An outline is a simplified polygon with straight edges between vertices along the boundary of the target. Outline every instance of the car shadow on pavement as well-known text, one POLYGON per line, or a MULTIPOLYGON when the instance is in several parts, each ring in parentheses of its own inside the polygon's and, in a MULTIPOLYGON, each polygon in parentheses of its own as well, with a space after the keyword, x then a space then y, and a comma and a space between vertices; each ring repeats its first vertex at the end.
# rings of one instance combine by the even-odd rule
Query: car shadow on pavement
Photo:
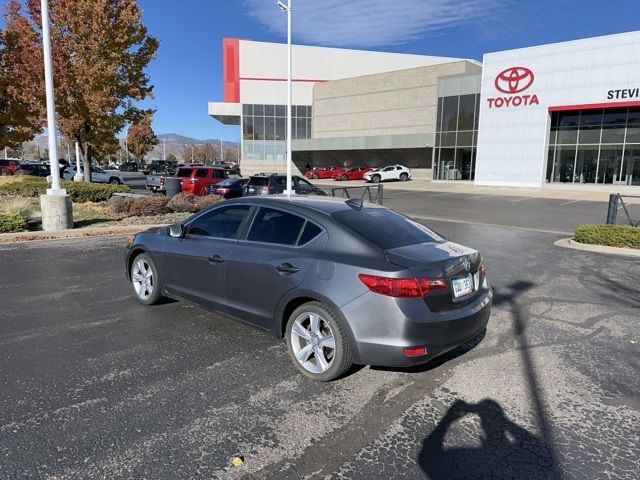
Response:
POLYGON ((477 403, 468 403, 462 400, 456 400, 451 406, 432 432, 425 439, 417 461, 421 469, 432 480, 479 478, 532 480, 555 478, 553 456, 549 447, 543 438, 538 437, 509 419, 500 405, 495 400, 485 399, 477 403), (457 423, 455 437, 462 446, 446 448, 445 439, 447 432, 457 423), (474 423, 467 420, 459 421, 470 415, 478 415, 482 432, 478 441, 473 441, 477 436, 474 423))

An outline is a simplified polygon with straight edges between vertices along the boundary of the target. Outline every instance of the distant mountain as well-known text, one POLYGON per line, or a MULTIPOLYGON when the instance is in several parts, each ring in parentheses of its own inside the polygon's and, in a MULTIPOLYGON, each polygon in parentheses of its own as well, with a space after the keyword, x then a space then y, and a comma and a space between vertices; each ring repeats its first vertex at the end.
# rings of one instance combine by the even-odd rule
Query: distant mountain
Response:
MULTIPOLYGON (((206 144, 210 144, 219 150, 220 143, 220 139, 208 139, 202 140, 175 133, 156 134, 159 141, 152 151, 145 157, 148 159, 158 159, 162 158, 164 141, 167 156, 174 154, 179 161, 184 160, 183 155, 184 150, 193 145, 200 147, 206 144)), ((48 136, 44 134, 39 134, 32 141, 23 143, 23 154, 24 158, 34 159, 38 158, 38 155, 44 156, 44 152, 48 149, 48 136)), ((237 151, 238 146, 237 142, 228 141, 223 139, 223 145, 226 151, 229 155, 237 151)), ((66 158, 69 151, 74 155, 74 146, 64 143, 58 155, 62 158, 66 158)), ((124 138, 121 138, 121 144, 124 149, 124 138)))

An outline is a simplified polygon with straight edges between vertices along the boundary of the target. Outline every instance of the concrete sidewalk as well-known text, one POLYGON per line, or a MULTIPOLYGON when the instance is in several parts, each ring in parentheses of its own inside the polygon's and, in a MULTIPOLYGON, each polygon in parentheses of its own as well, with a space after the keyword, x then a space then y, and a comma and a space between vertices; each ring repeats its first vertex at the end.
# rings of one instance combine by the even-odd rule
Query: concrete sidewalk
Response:
MULTIPOLYGON (((408 182, 387 182, 383 184, 385 190, 426 191, 434 192, 487 195, 494 195, 571 200, 600 201, 607 202, 611 193, 617 193, 633 195, 640 195, 640 187, 611 185, 605 186, 572 185, 558 184, 548 185, 540 189, 531 188, 497 187, 476 186, 469 182, 455 182, 420 180, 412 180, 408 182)), ((330 187, 334 188, 360 186, 374 186, 376 185, 360 181, 310 180, 315 184, 324 188, 330 187)), ((629 203, 640 203, 640 201, 633 201, 629 203)))

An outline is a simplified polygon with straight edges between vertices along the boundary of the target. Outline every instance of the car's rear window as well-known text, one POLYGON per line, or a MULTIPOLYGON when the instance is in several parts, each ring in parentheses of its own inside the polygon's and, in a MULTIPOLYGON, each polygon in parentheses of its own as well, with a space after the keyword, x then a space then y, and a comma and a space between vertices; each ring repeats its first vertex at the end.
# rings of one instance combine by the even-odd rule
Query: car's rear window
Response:
POLYGON ((182 168, 178 169, 176 176, 179 177, 190 177, 192 173, 193 169, 191 168, 182 168))
POLYGON ((364 208, 360 211, 352 210, 337 212, 332 215, 334 219, 347 228, 379 247, 385 250, 414 244, 443 241, 443 238, 426 227, 403 216, 389 210, 380 208, 364 208))
POLYGON ((269 183, 269 177, 251 177, 249 183, 250 185, 255 186, 267 186, 269 183))

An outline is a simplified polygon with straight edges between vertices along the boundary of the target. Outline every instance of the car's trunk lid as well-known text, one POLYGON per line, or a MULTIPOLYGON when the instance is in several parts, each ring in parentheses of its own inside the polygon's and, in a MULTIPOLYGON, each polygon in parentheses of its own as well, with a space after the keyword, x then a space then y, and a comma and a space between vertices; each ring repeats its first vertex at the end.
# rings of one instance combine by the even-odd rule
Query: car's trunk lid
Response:
POLYGON ((415 277, 430 277, 445 278, 447 288, 433 290, 424 297, 426 303, 432 311, 437 311, 457 308, 470 302, 477 296, 484 279, 480 267, 482 262, 481 255, 475 250, 449 241, 441 242, 423 243, 393 248, 385 251, 386 258, 389 262, 409 269, 415 277), (465 280, 471 281, 472 291, 456 298, 454 293, 453 282, 458 283, 465 280))

